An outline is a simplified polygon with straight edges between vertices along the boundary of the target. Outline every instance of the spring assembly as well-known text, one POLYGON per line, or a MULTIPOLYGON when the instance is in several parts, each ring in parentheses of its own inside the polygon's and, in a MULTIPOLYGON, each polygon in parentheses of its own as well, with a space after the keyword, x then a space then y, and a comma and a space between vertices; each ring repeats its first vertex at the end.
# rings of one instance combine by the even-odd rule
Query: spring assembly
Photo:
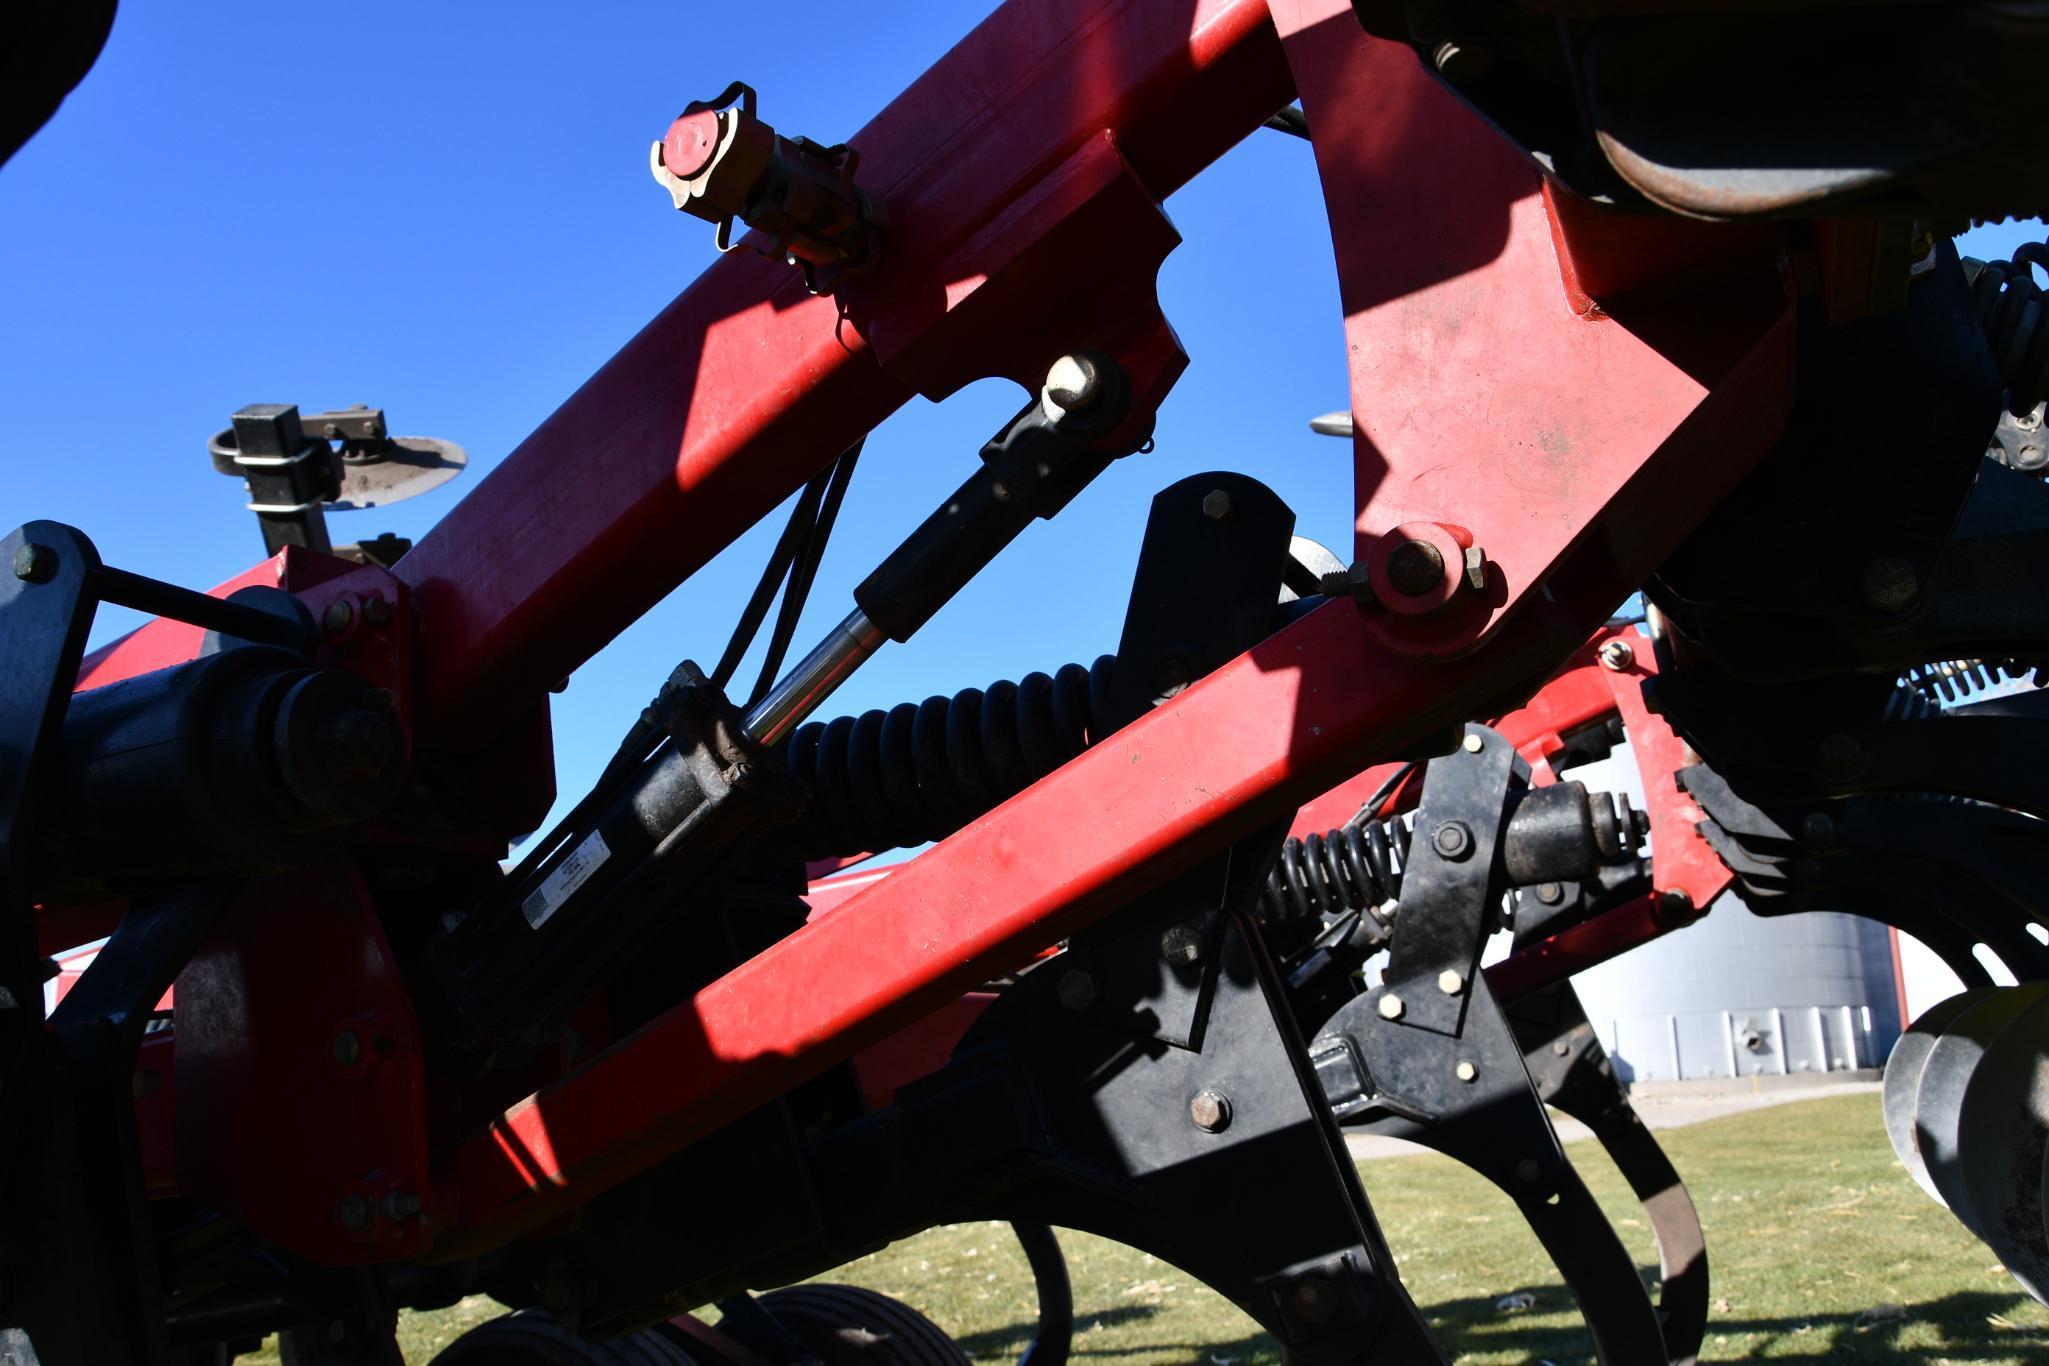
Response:
POLYGON ((1384 930, 1392 925, 1392 915, 1383 905, 1398 898, 1411 840, 1411 817, 1404 816, 1349 825, 1323 833, 1285 840, 1257 911, 1262 922, 1274 925, 1309 923, 1355 911, 1366 914, 1384 930))
POLYGON ((846 856, 920 844, 947 836, 1081 753, 1093 740, 1115 657, 1104 655, 1090 667, 1075 664, 978 689, 800 727, 785 750, 790 770, 812 791, 812 807, 790 833, 791 852, 808 859, 846 856))
POLYGON ((2028 243, 2015 251, 2011 260, 1966 264, 1978 317, 1987 335, 2002 380, 2009 390, 2009 411, 2017 416, 2027 414, 2049 398, 2049 314, 2043 290, 2033 280, 2033 266, 2049 267, 2049 243, 2028 243))

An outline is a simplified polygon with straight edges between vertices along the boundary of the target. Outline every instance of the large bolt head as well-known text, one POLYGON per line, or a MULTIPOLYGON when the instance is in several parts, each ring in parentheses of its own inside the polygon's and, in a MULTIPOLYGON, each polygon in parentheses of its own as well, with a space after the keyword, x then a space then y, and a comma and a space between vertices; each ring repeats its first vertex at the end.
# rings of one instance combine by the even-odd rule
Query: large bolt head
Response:
POLYGON ((1383 994, 1378 1003, 1377 1009, 1381 1017, 1390 1021, 1400 1019, 1405 1011, 1405 1005, 1400 996, 1390 991, 1383 994))
POLYGON ((1918 575, 1912 563, 1900 557, 1880 556, 1866 564, 1860 576, 1860 591, 1863 600, 1868 607, 1881 612, 1896 613, 1908 607, 1919 594, 1918 575))
POLYGON ((1213 489, 1206 494, 1202 503, 1202 510, 1205 517, 1214 521, 1220 521, 1228 518, 1232 510, 1232 501, 1228 492, 1221 489, 1213 489))
POLYGON ((1191 1099, 1189 1112, 1191 1120, 1198 1128, 1210 1133, 1220 1132, 1229 1126, 1232 1110, 1229 1097, 1216 1090, 1206 1088, 1191 1099))
POLYGON ((1471 831, 1462 821, 1446 821, 1438 825, 1433 831, 1431 837, 1432 848, 1442 857, 1451 860, 1463 860, 1471 853, 1473 842, 1471 831))
POLYGON ((33 583, 47 583, 55 574, 58 563, 57 552, 51 547, 33 543, 25 543, 16 550, 13 562, 13 572, 18 579, 33 583))
POLYGON ((1443 556, 1436 546, 1424 540, 1408 540, 1394 550, 1387 561, 1387 572, 1390 584, 1397 592, 1410 597, 1422 597, 1436 591, 1443 580, 1444 567, 1443 556))
POLYGON ((1056 983, 1056 997, 1063 1008, 1077 1012, 1084 1011, 1094 1004, 1097 996, 1097 988, 1092 976, 1085 971, 1070 970, 1063 973, 1056 983))
POLYGON ((1606 668, 1612 671, 1622 671, 1631 667, 1635 661, 1635 653, 1633 647, 1626 640, 1612 639, 1603 644, 1598 651, 1599 662, 1606 668))
POLYGON ((1464 976, 1456 970, 1446 969, 1439 974, 1438 983, 1441 992, 1447 995, 1456 996, 1463 991, 1465 984, 1464 976))
POLYGON ((1297 1283, 1291 1295, 1292 1304, 1296 1314, 1305 1325, 1315 1327, 1328 1323, 1336 1313, 1337 1301, 1335 1292, 1328 1280, 1319 1276, 1307 1276, 1297 1283))
POLYGON ((1060 408, 1070 411, 1091 406, 1100 395, 1102 390, 1101 375, 1094 361, 1085 355, 1069 354, 1057 359, 1048 372, 1045 387, 1047 397, 1060 408))
POLYGON ((1202 939, 1195 927, 1185 924, 1174 924, 1161 934, 1160 949, 1163 959, 1172 966, 1184 968, 1193 968, 1201 963, 1203 948, 1202 939))
POLYGON ((360 1232, 368 1226, 373 1210, 368 1199, 360 1193, 352 1193, 343 1197, 338 1204, 336 1214, 338 1221, 346 1229, 352 1232, 360 1232))

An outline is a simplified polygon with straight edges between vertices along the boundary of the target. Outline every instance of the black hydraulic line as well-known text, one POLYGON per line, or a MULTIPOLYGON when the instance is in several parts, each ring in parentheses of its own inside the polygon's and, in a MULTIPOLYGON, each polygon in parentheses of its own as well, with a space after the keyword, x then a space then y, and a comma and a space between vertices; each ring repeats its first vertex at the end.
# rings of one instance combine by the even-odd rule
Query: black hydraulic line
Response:
POLYGON ((1364 802, 1348 824, 1357 825, 1379 819, 1379 809, 1398 788, 1415 771, 1415 760, 1404 763, 1364 802))
POLYGON ((1064 1256, 1051 1226, 1042 1222, 1014 1221, 1011 1227, 1026 1257, 1035 1283, 1038 1306, 1038 1325, 1036 1334, 1019 1359, 1019 1366, 1065 1366, 1070 1354, 1074 1326, 1073 1299, 1070 1279, 1064 1256))
POLYGON ((788 521, 753 592, 737 622, 726 649, 711 674, 713 683, 722 689, 728 686, 745 652, 752 643, 800 551, 815 526, 819 503, 831 473, 830 469, 813 476, 797 498, 788 521))
POLYGON ((866 438, 849 447, 834 466, 816 519, 800 555, 791 568, 789 581, 758 679, 748 699, 748 708, 759 702, 775 684, 856 464, 866 438))

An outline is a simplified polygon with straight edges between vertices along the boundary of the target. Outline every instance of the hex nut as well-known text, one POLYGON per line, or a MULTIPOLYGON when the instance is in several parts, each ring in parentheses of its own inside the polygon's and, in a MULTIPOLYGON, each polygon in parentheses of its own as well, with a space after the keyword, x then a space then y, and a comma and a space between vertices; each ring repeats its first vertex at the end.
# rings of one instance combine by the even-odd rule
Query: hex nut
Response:
POLYGON ((58 564, 58 554, 52 547, 30 542, 18 547, 13 560, 13 571, 17 579, 32 583, 45 583, 55 576, 58 564))
POLYGON ((335 1063, 344 1067, 353 1066, 362 1056, 361 1042, 354 1030, 344 1029, 335 1034, 330 1044, 329 1055, 335 1063))
POLYGON ((1390 991, 1383 994, 1378 1003, 1378 1012, 1382 1018, 1393 1021, 1400 1019, 1405 1011, 1405 1005, 1400 996, 1390 991))
POLYGON ((1232 1108, 1229 1098, 1221 1092, 1206 1087, 1191 1099, 1189 1109, 1190 1119, 1199 1129, 1209 1133, 1217 1133, 1227 1128, 1231 1120, 1232 1108))
POLYGON ((1453 820, 1440 823, 1431 833, 1432 848, 1443 858, 1455 861, 1464 860, 1472 852, 1473 840, 1470 829, 1462 822, 1453 820))
POLYGON ((1337 1297, 1328 1280, 1319 1276, 1306 1276, 1295 1284, 1291 1297, 1292 1304, 1296 1314, 1305 1325, 1316 1328, 1327 1323, 1336 1315, 1337 1297))
POLYGON ((1160 948, 1162 958, 1171 965, 1184 968, 1193 968, 1201 963, 1203 955, 1202 937, 1195 927, 1178 922, 1161 933, 1160 948))
POLYGON ((1079 970, 1070 970, 1063 973, 1056 983, 1055 994, 1061 1006, 1068 1010, 1078 1012, 1086 1010, 1095 1003, 1097 995, 1096 985, 1090 973, 1079 970))
POLYGON ((1438 984, 1440 991, 1447 995, 1456 996, 1464 990, 1465 981, 1461 973, 1453 969, 1445 969, 1438 975, 1438 984))
POLYGON ((1918 575, 1913 564, 1906 559, 1894 556, 1880 556, 1868 562, 1861 572, 1859 585, 1862 598, 1867 606, 1880 612, 1897 613, 1910 605, 1919 595, 1918 575))
POLYGON ((350 1193, 342 1198, 337 1205, 336 1216, 339 1223, 346 1229, 353 1232, 363 1231, 370 1223, 372 1208, 368 1199, 360 1193, 350 1193))
POLYGON ((1618 638, 1603 642, 1597 653, 1602 666, 1612 671, 1622 671, 1631 667, 1635 661, 1635 651, 1629 642, 1618 638))
POLYGON ((1205 517, 1214 521, 1220 521, 1229 517, 1233 508, 1232 499, 1227 491, 1220 489, 1213 489, 1206 494, 1202 502, 1202 510, 1205 517))
POLYGON ((1484 737, 1476 733, 1468 733, 1463 737, 1462 747, 1465 752, 1475 754, 1483 752, 1485 745, 1484 737))
POLYGON ((1454 1070, 1457 1078, 1460 1082, 1470 1084, 1476 1081, 1478 1076, 1478 1069, 1475 1063, 1469 1060, 1460 1060, 1456 1065, 1454 1070))

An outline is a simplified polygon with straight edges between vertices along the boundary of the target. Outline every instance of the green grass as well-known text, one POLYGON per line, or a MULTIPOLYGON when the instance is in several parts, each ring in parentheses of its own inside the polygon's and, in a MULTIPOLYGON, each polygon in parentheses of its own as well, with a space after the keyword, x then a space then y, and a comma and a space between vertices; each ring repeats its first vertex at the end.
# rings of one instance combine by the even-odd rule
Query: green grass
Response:
MULTIPOLYGON (((2023 1294, 1990 1254, 1908 1181, 1883 1138, 1876 1095, 1862 1093, 1780 1106, 1660 1135, 1698 1203, 1710 1251, 1714 1305, 1703 1361, 1797 1360, 2014 1366, 2049 1359, 2049 1313, 2023 1294)), ((1361 1172, 1410 1289, 1455 1360, 1466 1366, 1591 1363, 1593 1357, 1568 1293, 1507 1197, 1447 1159, 1424 1156, 1367 1162, 1361 1172), (1535 1304, 1519 1312, 1497 1312, 1496 1301, 1518 1290, 1533 1293, 1535 1304)), ((1261 1366, 1279 1361, 1276 1346, 1233 1306, 1166 1263, 1103 1240, 1063 1233, 1075 1286, 1078 1360, 1129 1366, 1261 1366)), ((860 1283, 903 1297, 957 1335, 977 1362, 1012 1362, 1029 1339, 1035 1309, 1030 1278, 1006 1228, 982 1223, 932 1231, 842 1269, 829 1278, 860 1283)), ((1591 1144, 1575 1144, 1570 1152, 1626 1242, 1648 1267, 1656 1267, 1650 1231, 1618 1175, 1591 1144)), ((402 1326, 408 1362, 423 1363, 465 1327, 497 1312, 487 1301, 473 1300, 441 1313, 409 1315, 402 1326)))

